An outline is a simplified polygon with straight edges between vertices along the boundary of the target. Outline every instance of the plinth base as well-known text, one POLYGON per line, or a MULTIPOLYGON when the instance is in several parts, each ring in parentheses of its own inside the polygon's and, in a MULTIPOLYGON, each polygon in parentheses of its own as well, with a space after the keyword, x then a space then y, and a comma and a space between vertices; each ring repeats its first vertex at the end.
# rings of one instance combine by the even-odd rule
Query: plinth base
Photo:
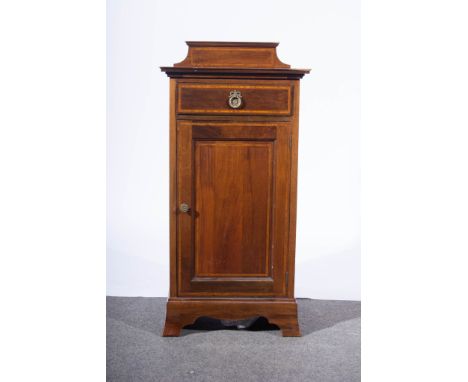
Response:
POLYGON ((203 316, 224 320, 240 320, 258 316, 262 316, 268 319, 269 323, 277 325, 281 330, 283 336, 297 337, 301 336, 298 322, 297 311, 297 304, 295 299, 215 299, 169 298, 167 303, 166 320, 163 335, 166 337, 170 336, 175 337, 179 336, 183 327, 194 323, 196 319, 203 316))

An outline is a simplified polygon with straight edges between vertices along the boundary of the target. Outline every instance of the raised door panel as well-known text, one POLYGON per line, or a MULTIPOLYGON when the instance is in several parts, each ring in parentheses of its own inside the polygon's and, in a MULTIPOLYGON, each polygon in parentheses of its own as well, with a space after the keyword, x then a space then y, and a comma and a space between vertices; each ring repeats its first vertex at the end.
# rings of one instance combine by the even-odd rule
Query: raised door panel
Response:
POLYGON ((225 141, 196 141, 194 145, 195 189, 195 205, 200 214, 197 218, 195 226, 195 277, 222 277, 269 276, 269 251, 271 220, 271 195, 273 183, 272 171, 273 159, 273 142, 225 141))
POLYGON ((178 170, 178 203, 190 205, 190 210, 186 212, 178 211, 178 296, 208 295, 213 296, 271 295, 280 296, 286 294, 285 273, 288 239, 290 160, 289 138, 290 134, 290 125, 286 123, 218 123, 179 121, 177 126, 178 170))

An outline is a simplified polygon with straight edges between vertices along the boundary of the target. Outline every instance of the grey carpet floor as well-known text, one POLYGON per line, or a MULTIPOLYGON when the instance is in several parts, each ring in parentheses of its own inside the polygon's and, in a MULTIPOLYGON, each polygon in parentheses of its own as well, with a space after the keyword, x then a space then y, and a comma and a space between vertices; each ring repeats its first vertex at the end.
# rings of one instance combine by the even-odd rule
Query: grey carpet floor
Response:
POLYGON ((117 297, 107 297, 107 381, 117 382, 150 381, 185 382, 227 382, 277 382, 308 381, 327 382, 331 381, 348 382, 360 381, 360 302, 298 299, 300 325, 303 337, 298 338, 286 338, 261 320, 252 326, 251 330, 200 330, 209 327, 221 329, 220 322, 213 320, 199 320, 193 329, 184 329, 180 338, 161 338, 165 315, 165 298, 117 297))

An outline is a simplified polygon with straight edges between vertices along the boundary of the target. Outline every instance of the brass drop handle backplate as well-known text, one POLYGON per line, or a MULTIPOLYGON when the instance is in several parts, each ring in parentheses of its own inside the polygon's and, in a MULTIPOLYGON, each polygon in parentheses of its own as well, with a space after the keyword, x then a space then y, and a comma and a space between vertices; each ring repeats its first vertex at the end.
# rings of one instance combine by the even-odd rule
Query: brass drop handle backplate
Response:
POLYGON ((242 104, 242 97, 241 92, 237 90, 234 90, 230 92, 230 93, 228 101, 229 106, 234 109, 240 108, 242 104))
POLYGON ((189 205, 185 203, 181 203, 179 207, 180 212, 184 213, 188 213, 190 210, 190 209, 189 205))

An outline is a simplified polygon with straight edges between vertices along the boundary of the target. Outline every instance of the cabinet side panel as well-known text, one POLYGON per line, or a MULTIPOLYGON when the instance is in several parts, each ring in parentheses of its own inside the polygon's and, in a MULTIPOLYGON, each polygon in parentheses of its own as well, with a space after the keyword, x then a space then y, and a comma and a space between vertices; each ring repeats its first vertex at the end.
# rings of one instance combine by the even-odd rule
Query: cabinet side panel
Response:
POLYGON ((175 110, 176 98, 175 100, 176 80, 174 79, 170 79, 170 135, 169 133, 170 140, 169 144, 170 158, 170 180, 169 178, 170 188, 169 192, 170 198, 169 202, 170 224, 170 296, 173 297, 177 296, 177 246, 177 218, 176 214, 177 184, 177 167, 176 163, 177 151, 176 116, 175 110))
POLYGON ((298 149, 299 127, 299 103, 300 83, 297 79, 294 83, 294 94, 293 117, 291 140, 291 171, 290 192, 289 227, 288 262, 287 267, 288 275, 287 296, 294 298, 295 257, 296 237, 297 196, 297 186, 298 164, 298 149))

